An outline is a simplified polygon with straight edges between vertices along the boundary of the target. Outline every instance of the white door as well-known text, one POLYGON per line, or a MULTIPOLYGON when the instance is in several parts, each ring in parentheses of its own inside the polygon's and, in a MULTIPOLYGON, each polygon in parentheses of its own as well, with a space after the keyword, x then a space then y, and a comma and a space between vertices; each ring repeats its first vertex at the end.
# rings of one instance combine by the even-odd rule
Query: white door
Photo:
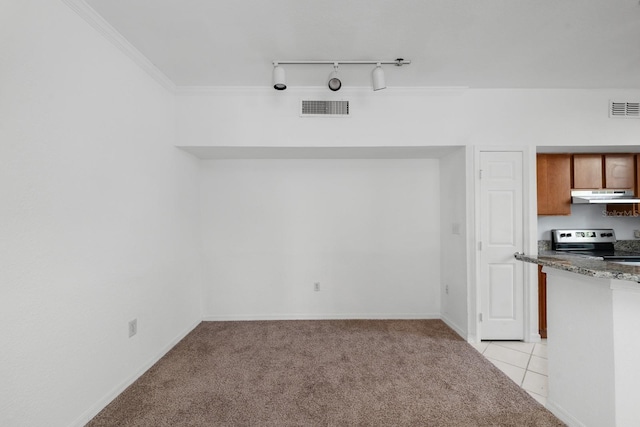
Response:
POLYGON ((524 264, 514 259, 514 252, 523 252, 523 154, 519 152, 493 152, 485 151, 480 153, 480 203, 479 246, 480 274, 481 340, 498 339, 519 340, 524 338, 524 264))

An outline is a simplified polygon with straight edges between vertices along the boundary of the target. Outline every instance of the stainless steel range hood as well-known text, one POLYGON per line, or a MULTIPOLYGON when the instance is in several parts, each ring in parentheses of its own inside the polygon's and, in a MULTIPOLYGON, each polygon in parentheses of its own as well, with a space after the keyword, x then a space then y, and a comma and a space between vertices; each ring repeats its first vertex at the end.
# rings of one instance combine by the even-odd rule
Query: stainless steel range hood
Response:
POLYGON ((632 189, 626 189, 614 190, 605 189, 601 190, 571 190, 572 202, 574 204, 631 204, 640 203, 640 198, 636 197, 632 189))

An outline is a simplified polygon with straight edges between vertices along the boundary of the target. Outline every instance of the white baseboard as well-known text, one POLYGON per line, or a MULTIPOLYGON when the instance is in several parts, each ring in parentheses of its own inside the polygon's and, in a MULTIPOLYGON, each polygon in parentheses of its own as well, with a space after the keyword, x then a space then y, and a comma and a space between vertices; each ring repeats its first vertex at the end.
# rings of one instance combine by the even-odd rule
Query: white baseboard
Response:
POLYGON ((529 335, 528 339, 525 339, 525 342, 533 343, 537 343, 542 341, 541 337, 539 333, 533 333, 529 335))
POLYGON ((448 326, 455 331, 458 335, 464 339, 464 340, 469 341, 469 338, 466 332, 445 315, 444 314, 440 316, 442 321, 448 326))
POLYGON ((555 404, 554 402, 547 399, 545 407, 558 418, 570 427, 586 427, 585 425, 570 414, 561 407, 555 404))
POLYGON ((73 427, 81 427, 85 425, 103 409, 114 399, 149 369, 180 341, 196 327, 202 322, 199 320, 192 324, 180 333, 170 342, 166 346, 161 349, 159 353, 151 358, 138 369, 134 374, 117 386, 87 410, 75 421, 70 425, 73 427))
POLYGON ((363 313, 355 314, 351 313, 345 314, 319 314, 297 313, 283 313, 279 314, 260 314, 204 315, 202 321, 247 321, 270 320, 344 320, 348 319, 352 320, 359 319, 375 320, 430 319, 441 319, 440 314, 430 313, 363 313))

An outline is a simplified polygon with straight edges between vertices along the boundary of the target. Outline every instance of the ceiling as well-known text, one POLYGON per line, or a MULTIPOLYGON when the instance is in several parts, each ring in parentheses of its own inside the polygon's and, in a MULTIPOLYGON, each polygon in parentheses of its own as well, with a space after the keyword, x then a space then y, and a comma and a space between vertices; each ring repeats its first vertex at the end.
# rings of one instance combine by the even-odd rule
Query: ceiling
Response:
MULTIPOLYGON (((271 87, 272 60, 392 60, 399 57, 411 60, 411 65, 400 67, 385 65, 387 85, 391 87, 427 87, 460 86, 476 88, 605 88, 640 89, 640 3, 636 0, 136 0, 85 0, 95 10, 178 86, 271 87)), ((325 86, 332 65, 287 65, 287 86, 325 86)), ((339 68, 343 86, 370 86, 371 65, 344 65, 339 68)))

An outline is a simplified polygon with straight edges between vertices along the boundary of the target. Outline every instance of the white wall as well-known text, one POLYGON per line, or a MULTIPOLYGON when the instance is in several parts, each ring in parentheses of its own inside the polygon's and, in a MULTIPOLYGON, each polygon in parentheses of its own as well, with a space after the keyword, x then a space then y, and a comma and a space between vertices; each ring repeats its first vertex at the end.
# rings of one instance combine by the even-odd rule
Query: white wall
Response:
MULTIPOLYGON (((640 130, 640 120, 609 119, 608 112, 609 100, 637 101, 640 97, 640 90, 526 89, 392 88, 374 93, 365 88, 347 88, 332 94, 324 88, 289 88, 282 93, 269 89, 221 89, 181 88, 177 98, 177 122, 180 146, 249 147, 320 147, 437 146, 496 147, 577 146, 598 147, 610 145, 623 146, 637 146, 640 130), (299 118, 300 99, 350 100, 351 117, 347 119, 313 118, 299 118)), ((458 286, 462 281, 461 271, 451 269, 456 263, 445 258, 442 264, 443 286, 450 281, 450 294, 443 295, 442 316, 464 336, 474 339, 476 323, 473 308, 476 303, 473 291, 468 295, 458 286), (468 328, 463 327, 466 315, 468 328)), ((458 181, 443 180, 440 191, 455 194, 463 190, 468 204, 472 202, 473 178, 463 189, 458 181)), ((474 271, 474 230, 466 230, 466 247, 466 268, 474 271)), ((443 213, 441 236, 450 236, 452 223, 443 213)), ((535 249, 536 231, 534 217, 530 229, 530 251, 535 249)), ((535 335, 536 312, 529 306, 531 336, 535 335)), ((625 221, 620 238, 628 238, 630 228, 627 218, 616 222, 625 221)), ((451 170, 451 175, 462 171, 463 166, 452 159, 443 161, 461 169, 451 170)), ((443 211, 448 213, 457 207, 446 205, 453 200, 443 201, 443 211)), ((528 190, 531 195, 535 195, 535 180, 530 180, 528 190)), ((535 284, 531 281, 531 304, 535 304, 535 284)), ((472 272, 466 279, 474 288, 472 272)), ((455 239, 447 244, 455 246, 455 239)), ((449 168, 443 174, 449 176, 449 168)))
POLYGON ((0 426, 64 426, 81 424, 200 320, 200 263, 198 249, 197 160, 173 146, 175 139, 175 98, 60 1, 25 0, 2 3, 0 14, 0 237, 0 426), (138 334, 129 340, 127 322, 138 318, 138 334))
POLYGON ((439 166, 437 160, 345 159, 311 159, 264 160, 203 160, 201 174, 202 225, 205 272, 204 313, 206 319, 334 318, 421 318, 440 317, 440 249, 439 166), (313 285, 319 281, 321 290, 315 293, 313 285))
POLYGON ((305 146, 316 147, 426 145, 453 145, 461 145, 456 141, 461 127, 459 109, 465 92, 460 90, 386 90, 373 93, 370 89, 346 88, 334 93, 323 88, 292 88, 280 93, 272 89, 219 89, 201 91, 184 89, 179 92, 177 116, 180 139, 180 145, 191 146, 213 145, 232 146, 305 146), (299 112, 301 99, 322 100, 350 100, 350 118, 301 118, 299 112), (432 139, 433 135, 446 138, 432 139))
POLYGON ((391 88, 373 93, 370 89, 346 88, 332 94, 325 88, 292 88, 279 92, 272 89, 182 90, 177 99, 177 118, 181 146, 372 146, 477 145, 563 146, 637 145, 640 132, 640 120, 610 119, 608 115, 609 99, 640 101, 640 90, 516 89, 468 89, 424 88, 407 89, 391 88), (347 119, 315 118, 299 118, 299 103, 301 99, 349 99, 351 116, 347 119))
POLYGON ((442 318, 463 337, 467 337, 468 311, 467 303, 468 289, 467 276, 471 267, 468 262, 467 255, 467 202, 466 191, 467 177, 465 148, 461 147, 452 153, 440 159, 440 194, 441 238, 440 247, 441 251, 442 301, 442 318))

